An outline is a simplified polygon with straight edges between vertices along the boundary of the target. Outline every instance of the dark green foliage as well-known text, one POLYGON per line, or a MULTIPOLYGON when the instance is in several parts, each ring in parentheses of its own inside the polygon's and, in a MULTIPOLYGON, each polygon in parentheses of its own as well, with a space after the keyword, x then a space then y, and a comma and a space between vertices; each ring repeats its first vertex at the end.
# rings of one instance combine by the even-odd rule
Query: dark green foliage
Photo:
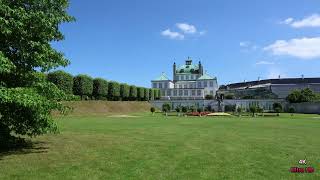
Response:
POLYGON ((213 109, 211 105, 209 105, 205 107, 205 111, 212 112, 213 110, 213 109))
POLYGON ((184 106, 182 106, 181 110, 183 113, 187 113, 188 111, 188 107, 184 106))
POLYGON ((262 108, 263 107, 257 106, 257 113, 263 113, 264 111, 264 109, 262 108))
POLYGON ((130 86, 126 84, 120 84, 120 96, 122 100, 128 100, 129 99, 130 91, 130 86))
POLYGON ((196 112, 197 111, 197 107, 194 105, 193 105, 189 107, 189 110, 192 112, 196 112))
POLYGON ((155 112, 155 108, 153 107, 151 107, 150 110, 153 114, 155 112))
POLYGON ((225 105, 225 112, 235 112, 236 110, 236 105, 225 105))
POLYGON ((108 82, 106 80, 99 78, 97 78, 93 80, 93 89, 92 96, 97 100, 105 100, 107 98, 108 94, 108 82))
POLYGON ((225 99, 235 99, 235 95, 233 94, 226 94, 225 97, 225 99))
POLYGON ((236 110, 238 114, 240 116, 243 111, 242 107, 239 106, 239 108, 238 106, 236 110))
POLYGON ((283 111, 283 108, 281 103, 274 103, 273 106, 273 110, 279 115, 277 116, 281 115, 279 113, 283 111))
POLYGON ((150 100, 149 95, 149 93, 150 89, 146 88, 144 88, 144 101, 149 101, 150 100))
POLYGON ((213 95, 206 95, 205 98, 206 100, 210 100, 214 99, 213 95))
POLYGON ((150 100, 154 100, 154 96, 155 92, 154 94, 154 89, 149 89, 149 96, 150 100))
POLYGON ((255 112, 256 114, 258 110, 258 106, 254 105, 250 105, 249 108, 249 112, 251 112, 253 117, 255 116, 255 112))
POLYGON ((162 106, 162 111, 166 113, 167 116, 167 111, 168 113, 171 109, 171 105, 167 103, 164 103, 162 106))
POLYGON ((111 100, 116 101, 120 100, 120 84, 117 82, 112 81, 108 83, 108 99, 111 100))
POLYGON ((56 85, 59 89, 63 91, 67 94, 72 94, 73 92, 73 77, 72 75, 61 70, 53 72, 49 73, 48 72, 47 78, 49 82, 51 82, 56 85))
POLYGON ((307 89, 298 90, 294 90, 287 96, 286 100, 290 102, 291 103, 297 103, 306 102, 319 101, 320 99, 320 95, 318 93, 314 93, 310 88, 305 88, 307 89))
POLYGON ((10 139, 14 139, 11 135, 23 135, 34 136, 56 130, 56 126, 51 117, 51 110, 66 110, 58 101, 65 99, 65 94, 52 83, 48 82, 44 74, 39 72, 46 72, 60 66, 65 66, 69 64, 68 60, 64 58, 63 54, 51 47, 51 42, 63 40, 63 35, 59 30, 59 25, 65 22, 69 22, 74 19, 67 14, 68 0, 50 1, 33 1, 11 0, 1 0, 0 5, 0 103, 0 145, 6 144, 10 143, 10 139))
POLYGON ((132 100, 133 101, 137 99, 137 87, 133 85, 131 86, 130 87, 129 96, 130 100, 132 100))
POLYGON ((202 109, 201 108, 197 108, 197 112, 200 112, 198 113, 202 112, 202 109))
POLYGON ((140 101, 144 100, 144 88, 142 87, 138 87, 137 90, 137 99, 140 101))
POLYGON ((182 107, 180 106, 176 106, 175 111, 176 109, 176 112, 180 113, 182 109, 182 107))
POLYGON ((74 77, 74 84, 73 89, 74 95, 78 95, 81 96, 81 99, 85 99, 85 96, 91 96, 93 91, 93 80, 90 76, 84 75, 78 75, 74 77))
POLYGON ((294 112, 295 114, 295 109, 293 107, 289 107, 288 112, 289 114, 290 112, 292 116, 294 112))

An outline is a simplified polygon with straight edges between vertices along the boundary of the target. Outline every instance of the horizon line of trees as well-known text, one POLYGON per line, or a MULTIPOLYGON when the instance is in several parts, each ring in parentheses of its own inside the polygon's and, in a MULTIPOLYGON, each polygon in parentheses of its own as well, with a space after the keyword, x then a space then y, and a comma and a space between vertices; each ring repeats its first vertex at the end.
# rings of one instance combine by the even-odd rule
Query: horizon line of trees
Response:
POLYGON ((68 100, 98 100, 121 101, 146 101, 160 99, 160 90, 158 89, 152 88, 138 87, 134 85, 129 85, 125 83, 121 83, 114 81, 108 81, 102 78, 93 78, 85 74, 81 74, 74 76, 62 70, 58 70, 47 74, 47 80, 52 83, 56 85, 59 89, 63 91, 69 96, 68 100))

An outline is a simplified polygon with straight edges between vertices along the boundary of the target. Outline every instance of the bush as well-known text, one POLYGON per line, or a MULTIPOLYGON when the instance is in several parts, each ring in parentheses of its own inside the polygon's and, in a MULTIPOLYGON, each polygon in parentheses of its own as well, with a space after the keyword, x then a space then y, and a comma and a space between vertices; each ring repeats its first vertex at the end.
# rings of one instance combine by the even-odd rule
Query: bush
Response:
POLYGON ((226 96, 225 94, 225 99, 235 99, 235 95, 233 94, 227 94, 226 96))
POLYGON ((152 113, 153 115, 155 111, 155 108, 153 107, 151 107, 150 110, 152 113))
POLYGON ((249 108, 249 112, 251 112, 253 117, 255 116, 255 112, 256 114, 258 110, 258 106, 254 105, 250 105, 249 108))
POLYGON ((318 93, 314 93, 310 88, 305 88, 307 89, 297 90, 293 90, 285 99, 291 103, 297 103, 306 102, 319 101, 320 99, 320 97, 318 93))
POLYGON ((56 85, 59 89, 63 91, 67 94, 72 94, 73 92, 73 76, 70 74, 60 70, 54 72, 48 73, 47 78, 49 82, 51 82, 56 85))
POLYGON ((166 113, 166 117, 167 115, 167 114, 171 109, 171 105, 167 103, 164 103, 162 106, 162 111, 166 113))
POLYGON ((120 84, 117 82, 112 81, 108 83, 108 98, 109 100, 118 101, 120 98, 120 84))
POLYGON ((188 108, 186 106, 182 106, 181 111, 184 113, 188 112, 188 108))
POLYGON ((290 112, 292 116, 294 112, 295 114, 295 109, 292 107, 291 106, 288 110, 289 114, 290 112))
POLYGON ((93 94, 92 92, 93 97, 97 100, 105 100, 107 98, 108 94, 108 82, 106 80, 99 78, 97 78, 93 80, 93 94))
POLYGON ((236 105, 225 105, 225 112, 235 112, 236 108, 236 105))
POLYGON ((137 98, 140 102, 141 101, 144 99, 144 88, 140 87, 138 87, 137 90, 137 98))
POLYGON ((130 100, 135 101, 137 98, 137 90, 136 86, 132 86, 134 85, 130 86, 129 96, 130 100))
POLYGON ((120 96, 122 100, 129 100, 130 92, 130 86, 126 84, 120 84, 120 96))
POLYGON ((83 100, 83 96, 91 96, 93 91, 93 82, 92 78, 86 75, 76 75, 78 76, 74 77, 73 89, 74 95, 79 95, 83 100))
POLYGON ((273 104, 273 110, 277 113, 278 117, 280 114, 278 113, 282 112, 283 108, 281 104, 282 103, 277 103, 277 102, 273 104))
POLYGON ((206 100, 210 100, 214 99, 213 95, 206 95, 205 98, 206 100))
POLYGON ((150 100, 149 93, 150 89, 146 88, 144 88, 144 101, 149 101, 150 100))

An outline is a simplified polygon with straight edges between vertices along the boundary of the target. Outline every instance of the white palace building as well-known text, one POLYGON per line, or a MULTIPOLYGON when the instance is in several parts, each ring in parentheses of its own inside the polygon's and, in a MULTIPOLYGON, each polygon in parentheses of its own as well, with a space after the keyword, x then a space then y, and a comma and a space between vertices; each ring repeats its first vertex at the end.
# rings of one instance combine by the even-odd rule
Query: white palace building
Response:
POLYGON ((192 61, 189 57, 185 62, 185 64, 177 67, 175 62, 173 65, 173 80, 171 80, 167 77, 165 73, 164 73, 159 77, 151 81, 152 85, 152 88, 156 88, 160 89, 161 93, 161 100, 203 100, 207 97, 215 97, 216 93, 218 89, 217 78, 209 75, 205 72, 200 60, 198 64, 192 64, 192 61))

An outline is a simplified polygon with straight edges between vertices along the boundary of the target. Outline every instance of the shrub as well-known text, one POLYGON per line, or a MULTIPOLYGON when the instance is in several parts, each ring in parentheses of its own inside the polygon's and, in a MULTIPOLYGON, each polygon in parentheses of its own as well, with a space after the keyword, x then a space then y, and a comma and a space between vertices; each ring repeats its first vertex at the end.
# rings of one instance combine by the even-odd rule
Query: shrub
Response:
POLYGON ((200 112, 198 113, 202 112, 202 109, 201 108, 197 108, 197 112, 200 112))
POLYGON ((239 107, 238 106, 236 110, 238 114, 240 116, 243 110, 240 106, 239 107))
POLYGON ((297 90, 293 90, 285 99, 291 103, 295 103, 308 102, 316 101, 320 100, 320 97, 318 93, 314 93, 310 88, 305 88, 307 89, 297 90))
POLYGON ((144 88, 144 99, 145 101, 149 101, 150 100, 149 93, 150 89, 146 88, 144 88))
POLYGON ((135 100, 137 99, 137 90, 136 86, 132 86, 134 85, 130 86, 129 96, 130 100, 134 101, 135 100))
POLYGON ((130 86, 124 83, 125 84, 120 84, 120 96, 122 100, 128 100, 130 95, 130 86))
POLYGON ((226 96, 225 94, 225 99, 235 99, 235 95, 233 94, 227 94, 226 96))
POLYGON ((154 116, 155 108, 153 107, 151 107, 150 110, 154 116))
POLYGON ((214 99, 213 95, 206 95, 205 98, 206 100, 210 100, 214 99))
POLYGON ((118 101, 120 98, 120 84, 117 82, 112 81, 108 83, 108 98, 109 100, 118 101))
POLYGON ((205 111, 207 111, 211 112, 213 110, 211 105, 209 105, 205 107, 205 111))
POLYGON ((182 106, 181 111, 184 113, 188 112, 188 108, 186 106, 182 106))
POLYGON ((162 111, 166 113, 166 117, 167 115, 167 114, 171 109, 171 105, 167 103, 164 103, 162 106, 162 111))
POLYGON ((249 112, 251 112, 253 117, 254 117, 256 112, 257 112, 258 107, 255 105, 250 105, 249 108, 249 112))
POLYGON ((139 101, 142 101, 144 98, 144 88, 140 87, 138 87, 137 90, 137 97, 139 101))
POLYGON ((108 82, 106 80, 99 78, 97 78, 93 80, 93 92, 92 94, 95 99, 99 100, 103 100, 107 98, 108 94, 108 82))
POLYGON ((225 105, 225 112, 235 112, 236 108, 236 105, 225 105))
POLYGON ((292 116, 293 114, 294 112, 295 114, 295 109, 293 107, 289 107, 288 111, 292 116))
POLYGON ((278 113, 282 112, 283 108, 281 104, 282 103, 277 103, 277 102, 273 104, 273 110, 277 113, 278 117, 280 114, 278 113))
POLYGON ((83 96, 91 96, 93 91, 93 82, 92 78, 86 75, 78 75, 74 77, 73 89, 74 95, 79 95, 83 100, 83 96))
POLYGON ((51 82, 56 85, 59 89, 63 91, 67 94, 72 94, 73 92, 73 76, 70 74, 60 70, 54 72, 48 73, 47 78, 49 82, 51 82))
POLYGON ((150 100, 154 100, 154 96, 155 92, 154 94, 154 89, 149 89, 149 96, 150 100))

